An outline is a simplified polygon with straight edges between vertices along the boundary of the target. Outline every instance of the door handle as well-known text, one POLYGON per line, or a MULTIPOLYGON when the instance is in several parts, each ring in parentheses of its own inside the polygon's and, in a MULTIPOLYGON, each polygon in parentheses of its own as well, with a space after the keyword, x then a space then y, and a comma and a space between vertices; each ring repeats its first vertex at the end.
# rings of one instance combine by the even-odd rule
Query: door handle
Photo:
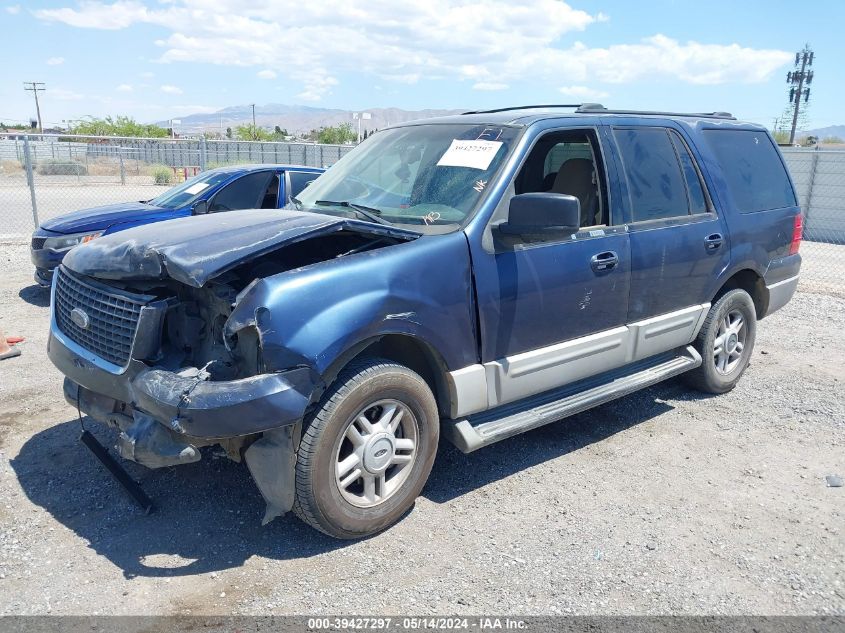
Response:
POLYGON ((715 233, 710 235, 705 238, 705 249, 708 251, 714 251, 720 248, 723 242, 723 237, 720 233, 715 233))
POLYGON ((619 261, 617 253, 613 251, 606 251, 592 256, 591 260, 591 268, 596 272, 601 272, 613 269, 618 265, 619 261))

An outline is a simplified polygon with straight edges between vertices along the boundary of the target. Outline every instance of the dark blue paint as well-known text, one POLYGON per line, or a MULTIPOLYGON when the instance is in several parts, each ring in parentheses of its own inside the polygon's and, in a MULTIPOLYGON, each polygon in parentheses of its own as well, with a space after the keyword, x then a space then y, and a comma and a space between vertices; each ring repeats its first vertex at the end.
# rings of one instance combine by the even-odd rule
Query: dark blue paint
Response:
POLYGON ((386 334, 399 334, 413 337, 425 344, 453 369, 477 363, 475 324, 469 256, 464 233, 455 232, 440 236, 429 236, 379 249, 286 272, 260 280, 253 286, 235 309, 226 327, 233 332, 247 325, 257 325, 261 333, 265 359, 282 358, 282 364, 297 361, 307 363, 322 375, 331 364, 347 350, 386 334))

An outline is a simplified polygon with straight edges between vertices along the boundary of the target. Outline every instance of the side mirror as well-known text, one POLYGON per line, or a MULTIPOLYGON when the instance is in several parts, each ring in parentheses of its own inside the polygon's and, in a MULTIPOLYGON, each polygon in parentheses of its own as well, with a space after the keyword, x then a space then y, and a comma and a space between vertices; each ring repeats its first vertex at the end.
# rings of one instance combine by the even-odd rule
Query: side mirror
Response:
POLYGON ((192 215, 200 215, 208 213, 208 200, 200 200, 193 204, 192 211, 192 215))
POLYGON ((510 200, 508 220, 498 226, 500 232, 511 235, 550 235, 572 233, 578 232, 580 225, 580 201, 572 195, 545 192, 518 194, 510 200))

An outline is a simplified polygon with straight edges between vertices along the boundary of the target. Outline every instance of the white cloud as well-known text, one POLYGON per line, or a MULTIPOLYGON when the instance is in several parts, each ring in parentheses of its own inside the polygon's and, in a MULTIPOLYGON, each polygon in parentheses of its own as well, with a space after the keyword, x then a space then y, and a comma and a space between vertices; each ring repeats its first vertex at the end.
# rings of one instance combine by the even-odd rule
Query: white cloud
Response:
POLYGON ((129 0, 119 0, 111 4, 97 1, 84 0, 80 5, 79 10, 71 8, 43 9, 35 12, 36 16, 46 19, 59 21, 71 26, 112 30, 125 28, 136 22, 147 22, 151 14, 142 3, 129 0))
POLYGON ((284 63, 277 71, 302 86, 298 98, 315 102, 328 94, 344 73, 363 71, 375 79, 412 84, 422 79, 469 80, 479 91, 521 79, 583 88, 585 82, 626 83, 648 79, 666 79, 695 84, 764 82, 792 58, 788 51, 746 48, 738 44, 711 44, 692 41, 684 42, 659 33, 635 42, 596 47, 566 39, 610 18, 576 9, 561 0, 524 0, 520 5, 506 0, 432 0, 414 3, 389 0, 324 0, 307 4, 293 0, 178 0, 145 4, 137 0, 83 0, 77 6, 34 11, 38 18, 86 28, 119 29, 138 23, 157 25, 167 33, 154 43, 163 49, 158 62, 194 62, 275 69, 282 58, 284 63))
POLYGON ((46 64, 52 66, 56 66, 64 64, 65 60, 63 57, 52 57, 46 60, 46 64))
POLYGON ((494 91, 505 90, 509 88, 509 85, 505 83, 495 82, 478 82, 472 85, 473 90, 488 91, 494 91))
POLYGON ((20 5, 10 5, 5 7, 5 11, 9 14, 12 15, 16 15, 20 13, 21 9, 20 5))
POLYGON ((133 86, 130 84, 121 84, 117 86, 116 91, 121 92, 133 92, 133 86))
POLYGON ((307 72, 297 73, 292 74, 293 79, 303 82, 306 87, 303 91, 296 95, 297 98, 307 101, 317 101, 321 100, 323 96, 330 93, 332 86, 337 85, 338 81, 333 77, 328 75, 323 71, 318 70, 310 77, 307 72))
POLYGON ((559 88, 560 93, 566 96, 588 99, 598 99, 607 97, 610 93, 580 85, 572 85, 559 88))
POLYGON ((182 89, 176 86, 165 84, 160 86, 160 91, 168 94, 179 95, 183 93, 182 89))
POLYGON ((276 79, 277 75, 275 71, 269 69, 265 69, 258 72, 257 77, 264 79, 273 80, 271 79, 276 79))

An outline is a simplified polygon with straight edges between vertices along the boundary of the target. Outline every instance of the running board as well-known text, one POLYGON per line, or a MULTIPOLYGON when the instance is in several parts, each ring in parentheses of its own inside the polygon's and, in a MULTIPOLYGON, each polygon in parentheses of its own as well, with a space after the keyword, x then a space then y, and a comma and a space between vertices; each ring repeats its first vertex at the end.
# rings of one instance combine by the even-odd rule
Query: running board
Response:
POLYGON ((478 414, 457 420, 441 420, 441 433, 463 452, 468 453, 499 441, 581 412, 629 394, 700 366, 702 362, 701 356, 691 345, 668 354, 661 355, 549 392, 478 414))

